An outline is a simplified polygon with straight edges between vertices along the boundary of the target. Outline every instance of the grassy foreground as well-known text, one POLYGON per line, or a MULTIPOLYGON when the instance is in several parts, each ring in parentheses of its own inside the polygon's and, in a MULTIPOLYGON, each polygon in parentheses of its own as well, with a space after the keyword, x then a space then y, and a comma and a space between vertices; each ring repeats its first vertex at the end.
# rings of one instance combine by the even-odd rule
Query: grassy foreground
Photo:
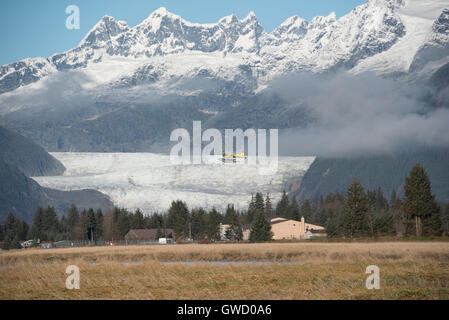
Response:
POLYGON ((0 299, 449 299, 449 242, 314 243, 303 242, 297 243, 241 244, 196 244, 161 246, 97 247, 84 248, 19 250, 0 253, 0 299), (66 275, 65 270, 68 265, 78 265, 81 275, 80 290, 69 290, 65 288, 66 275), (367 265, 377 265, 380 269, 380 290, 366 290, 365 281, 368 276, 365 272, 367 265))

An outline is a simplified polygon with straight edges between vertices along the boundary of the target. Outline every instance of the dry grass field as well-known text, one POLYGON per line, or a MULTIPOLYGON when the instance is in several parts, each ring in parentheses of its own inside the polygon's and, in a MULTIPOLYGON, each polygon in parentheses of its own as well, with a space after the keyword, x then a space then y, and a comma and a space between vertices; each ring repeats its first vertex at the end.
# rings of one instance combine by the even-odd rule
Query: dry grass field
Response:
POLYGON ((15 250, 0 253, 0 299, 449 299, 449 242, 410 242, 318 243, 302 242, 297 243, 239 244, 196 244, 156 246, 91 247, 85 248, 15 250), (80 268, 81 278, 79 290, 68 290, 65 286, 67 265, 76 265, 80 268), (367 290, 364 282, 368 276, 365 272, 367 265, 377 265, 380 269, 380 290, 367 290))

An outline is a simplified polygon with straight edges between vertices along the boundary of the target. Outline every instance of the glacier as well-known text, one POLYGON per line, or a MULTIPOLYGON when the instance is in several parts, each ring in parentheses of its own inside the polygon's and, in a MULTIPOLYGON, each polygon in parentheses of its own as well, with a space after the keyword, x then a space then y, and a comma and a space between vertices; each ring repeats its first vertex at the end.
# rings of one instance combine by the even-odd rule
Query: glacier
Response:
POLYGON ((273 204, 279 200, 284 189, 288 191, 298 187, 301 179, 316 157, 279 157, 277 173, 270 175, 259 175, 260 166, 241 163, 225 163, 190 165, 174 165, 170 163, 169 155, 150 153, 84 153, 56 152, 50 154, 63 163, 67 170, 62 176, 33 177, 41 186, 61 190, 95 189, 108 195, 116 206, 132 210, 140 209, 146 214, 157 212, 165 212, 173 200, 182 200, 186 202, 189 208, 202 207, 210 209, 214 207, 218 210, 224 210, 229 203, 234 204, 238 210, 247 209, 252 193, 261 192, 265 195, 269 194, 273 204))

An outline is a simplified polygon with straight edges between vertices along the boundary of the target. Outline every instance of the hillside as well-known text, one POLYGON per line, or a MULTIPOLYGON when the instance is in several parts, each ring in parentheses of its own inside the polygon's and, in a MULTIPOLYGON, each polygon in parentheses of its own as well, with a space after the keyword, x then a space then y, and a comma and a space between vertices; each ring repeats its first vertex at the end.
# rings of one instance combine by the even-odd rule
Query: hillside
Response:
POLYGON ((417 152, 405 153, 398 155, 391 155, 351 158, 317 158, 303 177, 301 185, 299 189, 291 193, 291 196, 297 196, 297 200, 305 198, 313 199, 322 195, 325 196, 329 193, 334 192, 338 192, 342 194, 346 194, 347 189, 354 178, 358 178, 365 188, 371 190, 381 187, 388 198, 394 187, 402 196, 405 178, 413 166, 418 163, 424 166, 428 173, 432 184, 432 190, 438 201, 445 202, 449 202, 449 149, 445 148, 443 149, 430 149, 417 152))
POLYGON ((101 208, 105 210, 112 208, 113 204, 106 195, 94 190, 66 191, 59 191, 41 187, 37 182, 23 174, 20 170, 13 166, 6 163, 0 159, 0 223, 3 223, 9 213, 13 213, 17 217, 29 223, 32 221, 35 212, 38 206, 45 207, 49 205, 54 206, 59 214, 65 214, 72 203, 76 204, 78 208, 101 208))
POLYGON ((101 208, 106 210, 114 206, 107 196, 96 190, 60 191, 42 187, 34 180, 29 176, 58 176, 63 174, 66 169, 62 163, 48 153, 41 147, 27 138, 0 126, 0 223, 4 220, 9 213, 13 213, 18 217, 30 223, 38 205, 45 207, 49 205, 53 206, 57 209, 58 213, 65 214, 70 205, 74 203, 80 208, 101 208))
POLYGON ((30 140, 1 126, 0 127, 0 159, 6 163, 15 166, 27 176, 49 176, 60 175, 64 173, 65 169, 62 163, 46 152, 42 147, 30 140))
POLYGON ((15 167, 6 163, 0 159, 0 222, 4 222, 8 214, 12 213, 17 217, 28 222, 32 220, 33 215, 38 205, 43 204, 47 199, 43 189, 34 181, 26 176, 19 170, 15 167))

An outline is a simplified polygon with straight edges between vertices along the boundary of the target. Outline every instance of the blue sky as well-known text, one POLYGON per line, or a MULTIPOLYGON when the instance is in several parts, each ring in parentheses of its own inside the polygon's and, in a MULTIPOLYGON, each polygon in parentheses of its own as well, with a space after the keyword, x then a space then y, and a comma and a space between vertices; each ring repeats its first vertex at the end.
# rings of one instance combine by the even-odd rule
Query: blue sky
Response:
POLYGON ((131 27, 138 24, 153 11, 162 6, 192 22, 204 23, 217 22, 221 17, 234 13, 240 18, 244 18, 250 11, 254 11, 265 30, 271 31, 288 18, 296 14, 308 20, 317 15, 327 15, 334 11, 339 17, 349 12, 356 6, 362 4, 366 0, 284 0, 275 1, 261 0, 228 0, 224 1, 208 0, 176 0, 162 1, 140 0, 0 0, 0 39, 1 43, 0 58, 0 65, 14 62, 27 57, 46 57, 58 52, 62 52, 75 47, 84 36, 103 15, 108 14, 119 20, 126 20, 131 27), (66 17, 65 8, 73 3, 80 8, 81 25, 79 30, 68 30, 65 26, 66 17))

